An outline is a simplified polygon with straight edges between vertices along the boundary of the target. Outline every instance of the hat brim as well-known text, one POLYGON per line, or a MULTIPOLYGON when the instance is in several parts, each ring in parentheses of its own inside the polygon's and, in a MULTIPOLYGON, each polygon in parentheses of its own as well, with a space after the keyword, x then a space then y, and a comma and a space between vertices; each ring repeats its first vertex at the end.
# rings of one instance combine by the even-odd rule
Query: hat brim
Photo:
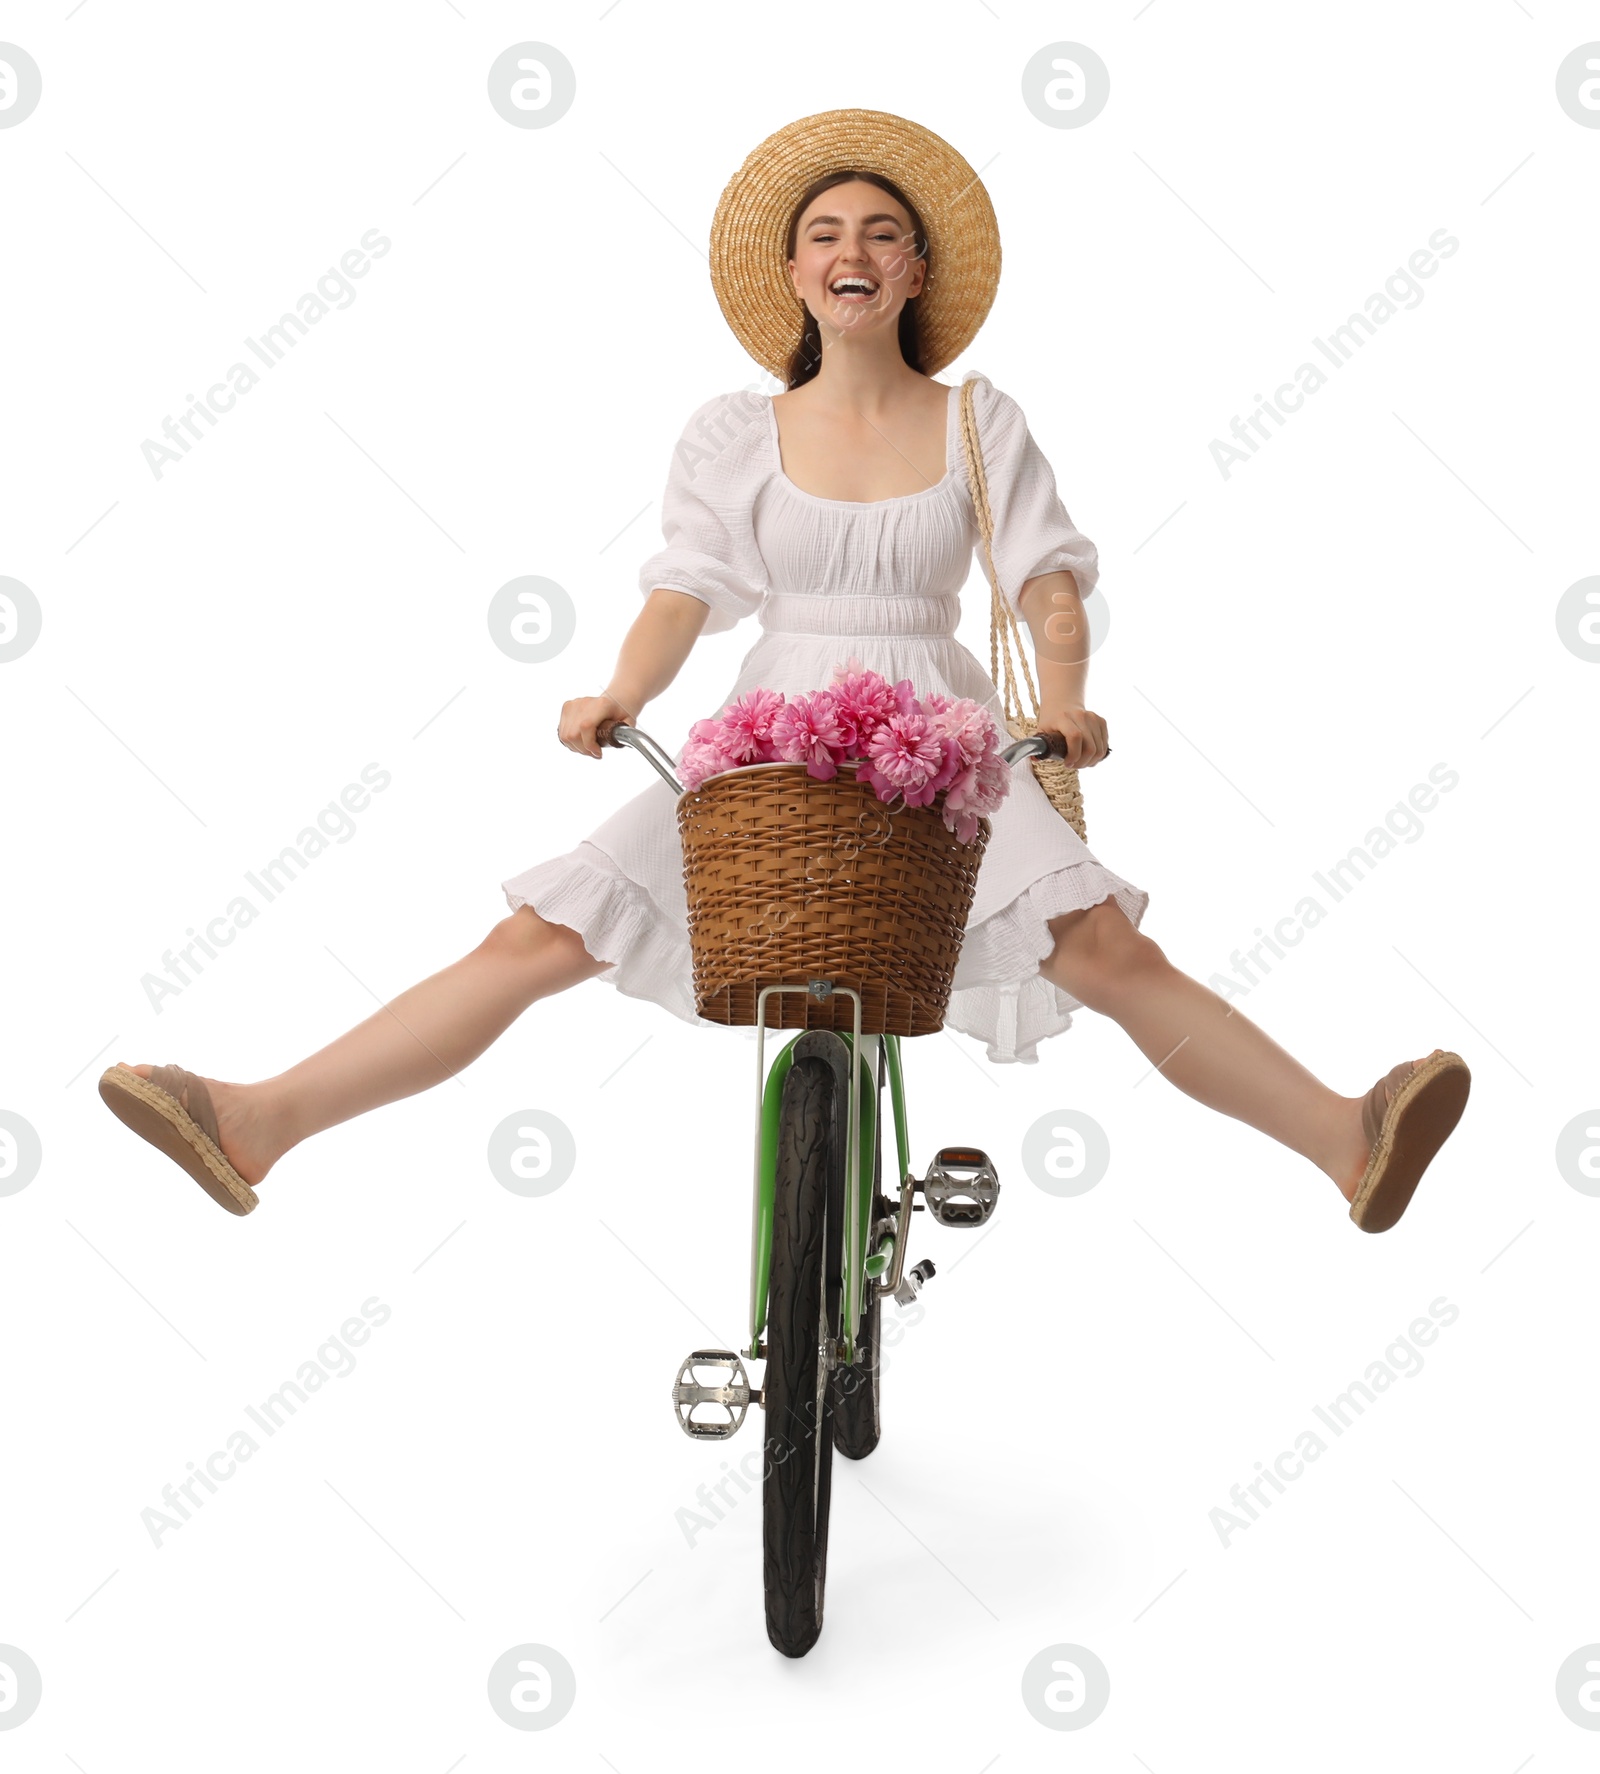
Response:
POLYGON ((721 195, 712 224, 709 255, 712 284, 724 318, 752 358, 782 381, 804 333, 805 308, 795 294, 786 263, 786 232, 796 204, 810 185, 830 172, 852 168, 880 172, 901 187, 917 208, 928 237, 928 270, 917 301, 922 368, 931 376, 957 358, 975 336, 993 303, 1001 267, 998 223, 986 189, 966 159, 933 131, 895 114, 863 109, 837 109, 802 118, 773 133, 748 155, 721 195))

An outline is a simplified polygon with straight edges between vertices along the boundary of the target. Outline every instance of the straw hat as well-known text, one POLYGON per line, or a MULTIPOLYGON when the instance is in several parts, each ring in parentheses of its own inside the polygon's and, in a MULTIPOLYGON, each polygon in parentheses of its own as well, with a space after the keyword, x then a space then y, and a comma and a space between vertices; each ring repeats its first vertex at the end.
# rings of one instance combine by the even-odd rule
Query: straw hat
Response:
POLYGON ((878 172, 896 182, 913 201, 926 227, 930 264, 917 302, 924 369, 932 376, 960 355, 977 332, 993 302, 1000 270, 999 227, 986 189, 965 158, 933 131, 887 112, 850 108, 817 113, 786 125, 753 149, 726 187, 715 211, 710 240, 710 277, 724 317, 751 357, 781 380, 804 332, 805 306, 795 294, 786 263, 786 230, 796 202, 817 177, 851 167, 878 172))

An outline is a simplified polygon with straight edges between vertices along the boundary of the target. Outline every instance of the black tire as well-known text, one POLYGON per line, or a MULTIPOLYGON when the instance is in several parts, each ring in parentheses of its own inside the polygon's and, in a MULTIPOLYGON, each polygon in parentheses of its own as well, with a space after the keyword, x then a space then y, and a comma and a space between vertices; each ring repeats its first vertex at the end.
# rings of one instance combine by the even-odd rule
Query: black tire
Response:
MULTIPOLYGON (((882 1303, 874 1281, 864 1282, 863 1310, 858 1332, 863 1354, 854 1364, 840 1363, 832 1375, 835 1448, 853 1461, 871 1455, 881 1436, 880 1397, 880 1366, 882 1303)), ((868 1228, 895 1213, 895 1207, 880 1193, 885 1133, 883 1116, 886 1061, 880 1040, 876 1076, 869 1085, 876 1091, 875 1140, 871 1156, 873 1204, 868 1228)))
POLYGON ((796 1058, 784 1083, 778 1144, 764 1377, 765 1445, 763 1496, 763 1557, 767 1631, 771 1643, 785 1655, 800 1658, 813 1647, 822 1629, 834 1423, 832 1400, 820 1347, 823 1337, 837 1335, 843 1182, 843 1120, 835 1071, 825 1059, 796 1058))
POLYGON ((854 1364, 840 1364, 833 1376, 834 1439, 837 1451, 851 1460, 862 1460, 874 1451, 881 1437, 879 1369, 881 1318, 881 1300, 875 1296, 868 1303, 861 1322, 861 1355, 854 1364))

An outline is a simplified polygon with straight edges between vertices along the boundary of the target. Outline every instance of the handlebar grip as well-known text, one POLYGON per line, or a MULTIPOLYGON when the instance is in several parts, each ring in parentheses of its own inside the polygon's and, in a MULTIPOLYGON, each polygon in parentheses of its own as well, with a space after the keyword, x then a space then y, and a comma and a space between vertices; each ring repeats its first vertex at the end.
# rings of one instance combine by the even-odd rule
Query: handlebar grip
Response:
MULTIPOLYGON (((1041 730, 1036 736, 1046 742, 1049 748, 1047 756, 1064 760, 1067 755, 1067 743, 1064 735, 1048 730, 1041 730)), ((1107 745, 1103 757, 1110 757, 1113 748, 1107 745)))
POLYGON ((614 718, 609 718, 599 723, 596 729, 596 741, 603 747, 613 747, 620 748, 621 742, 615 738, 616 728, 626 724, 614 718))

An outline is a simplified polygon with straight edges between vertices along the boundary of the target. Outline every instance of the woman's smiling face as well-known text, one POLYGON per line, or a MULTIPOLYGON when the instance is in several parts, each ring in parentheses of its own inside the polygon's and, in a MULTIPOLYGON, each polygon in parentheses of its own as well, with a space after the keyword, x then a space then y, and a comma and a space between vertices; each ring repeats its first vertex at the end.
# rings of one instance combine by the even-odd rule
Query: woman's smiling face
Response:
POLYGON ((926 270, 925 260, 914 256, 915 241, 906 211, 885 191, 865 181, 854 180, 826 189, 806 209, 797 228, 795 254, 788 267, 797 294, 820 323, 842 333, 859 333, 880 328, 897 329, 901 307, 921 290, 926 270))

